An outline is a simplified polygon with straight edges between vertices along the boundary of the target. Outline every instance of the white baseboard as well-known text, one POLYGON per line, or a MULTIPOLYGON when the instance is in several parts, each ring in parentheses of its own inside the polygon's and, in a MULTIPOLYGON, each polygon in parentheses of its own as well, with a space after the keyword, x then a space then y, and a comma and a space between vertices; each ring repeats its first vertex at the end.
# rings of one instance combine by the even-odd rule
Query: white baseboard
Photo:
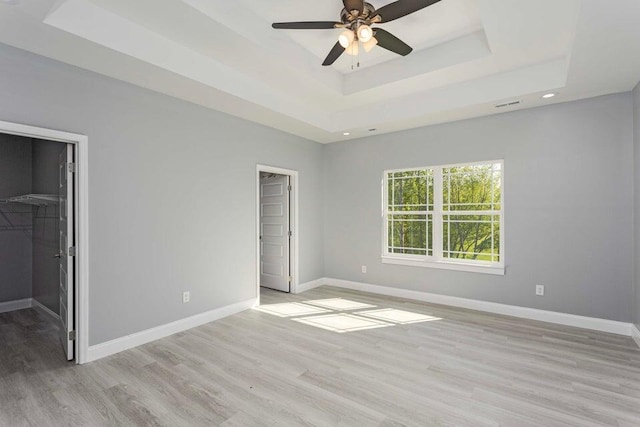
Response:
POLYGON ((543 310, 463 298, 383 286, 328 278, 323 279, 323 283, 332 286, 397 297, 475 310, 521 318, 558 324, 628 336, 632 335, 632 324, 623 322, 543 310))
POLYGON ((298 284, 294 293, 299 294, 320 286, 324 285, 328 279, 324 278, 320 278, 312 281, 301 284, 298 284))
POLYGON ((4 302, 0 302, 0 313, 2 313, 31 308, 32 306, 32 298, 27 298, 19 300, 4 302))
POLYGON ((251 308, 255 306, 257 299, 253 298, 248 300, 202 313, 183 319, 132 334, 103 343, 95 345, 89 347, 86 362, 94 361, 122 351, 136 347, 171 335, 180 332, 229 316, 251 308))
POLYGON ((640 347, 640 331, 636 325, 632 323, 631 328, 631 335, 636 344, 640 347))
POLYGON ((43 305, 34 298, 26 298, 24 299, 0 303, 0 313, 8 312, 30 308, 33 308, 59 321, 59 316, 55 313, 43 305))
POLYGON ((60 319, 59 315, 54 312, 42 304, 34 298, 32 298, 32 307, 37 310, 51 317, 56 320, 56 321, 60 319))

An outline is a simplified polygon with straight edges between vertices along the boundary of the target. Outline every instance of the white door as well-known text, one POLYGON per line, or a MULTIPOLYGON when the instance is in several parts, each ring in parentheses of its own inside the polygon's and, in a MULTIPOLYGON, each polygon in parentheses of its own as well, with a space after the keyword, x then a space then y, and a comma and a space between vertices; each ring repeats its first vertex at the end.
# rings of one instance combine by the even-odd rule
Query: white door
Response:
POLYGON ((260 282, 262 286, 290 293, 290 241, 291 237, 289 208, 290 204, 290 176, 261 173, 260 184, 260 282))
POLYGON ((60 263, 59 268, 59 305, 61 324, 61 333, 60 338, 67 360, 74 360, 74 288, 74 258, 75 254, 74 233, 74 209, 73 146, 68 144, 65 151, 60 154, 59 161, 59 205, 60 227, 59 256, 60 263))

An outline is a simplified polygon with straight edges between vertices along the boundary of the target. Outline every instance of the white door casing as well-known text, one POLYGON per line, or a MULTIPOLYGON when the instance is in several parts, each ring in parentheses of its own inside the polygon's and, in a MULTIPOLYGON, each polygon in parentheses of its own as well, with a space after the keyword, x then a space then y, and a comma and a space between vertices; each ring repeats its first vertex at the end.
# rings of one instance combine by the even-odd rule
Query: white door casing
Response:
POLYGON ((75 236, 77 252, 75 274, 74 292, 75 296, 75 329, 76 333, 75 348, 75 363, 86 363, 92 361, 89 349, 89 224, 88 166, 89 138, 85 135, 10 122, 0 120, 0 133, 27 137, 24 140, 31 142, 31 139, 41 139, 69 144, 73 146, 76 169, 74 176, 75 194, 75 208, 74 215, 76 230, 75 236))
POLYGON ((74 348, 74 331, 75 326, 74 309, 75 305, 74 290, 75 270, 74 265, 75 249, 74 226, 74 177, 73 148, 72 144, 67 144, 66 148, 59 156, 59 214, 60 222, 59 259, 59 304, 61 325, 60 338, 67 360, 73 360, 75 355, 74 348))
POLYGON ((290 254, 291 240, 290 217, 290 177, 285 175, 268 174, 260 179, 260 282, 261 286, 286 292, 290 292, 291 275, 290 270, 290 254))

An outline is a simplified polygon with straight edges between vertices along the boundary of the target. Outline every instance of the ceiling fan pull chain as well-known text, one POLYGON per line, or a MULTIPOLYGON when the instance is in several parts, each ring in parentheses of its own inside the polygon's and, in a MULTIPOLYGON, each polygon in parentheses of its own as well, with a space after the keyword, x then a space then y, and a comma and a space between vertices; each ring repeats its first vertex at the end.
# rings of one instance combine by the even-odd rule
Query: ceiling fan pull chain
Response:
MULTIPOLYGON (((352 54, 351 57, 351 69, 353 72, 354 68, 354 60, 355 58, 352 54)), ((351 46, 350 47, 351 49, 351 46)))

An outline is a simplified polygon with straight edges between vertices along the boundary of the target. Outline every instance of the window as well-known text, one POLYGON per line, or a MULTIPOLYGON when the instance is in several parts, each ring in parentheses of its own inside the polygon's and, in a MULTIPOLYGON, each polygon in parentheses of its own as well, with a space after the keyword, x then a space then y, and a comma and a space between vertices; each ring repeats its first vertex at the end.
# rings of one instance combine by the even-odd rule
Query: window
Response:
POLYGON ((383 183, 383 262, 388 263, 491 273, 504 275, 503 206, 503 161, 492 161, 479 163, 429 167, 413 169, 385 171, 383 183))

